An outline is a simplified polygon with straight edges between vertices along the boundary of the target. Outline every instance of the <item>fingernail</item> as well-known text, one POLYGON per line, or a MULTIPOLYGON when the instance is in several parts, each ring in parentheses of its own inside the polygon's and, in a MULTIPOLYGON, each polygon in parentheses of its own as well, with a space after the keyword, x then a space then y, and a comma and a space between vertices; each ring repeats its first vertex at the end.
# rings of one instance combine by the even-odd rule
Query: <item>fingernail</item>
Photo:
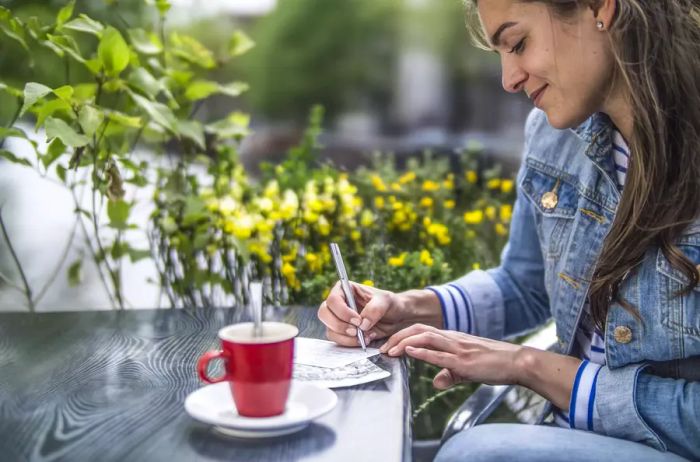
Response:
POLYGON ((368 337, 370 341, 374 340, 377 336, 377 334, 373 332, 371 333, 370 333, 368 337))
POLYGON ((365 318, 365 319, 362 320, 362 322, 359 327, 363 331, 368 329, 370 326, 370 320, 365 318))
POLYGON ((351 318, 350 323, 357 327, 360 326, 361 321, 360 318, 351 318))
POLYGON ((357 334, 357 329, 353 327, 350 327, 346 329, 346 333, 351 336, 353 336, 357 334))

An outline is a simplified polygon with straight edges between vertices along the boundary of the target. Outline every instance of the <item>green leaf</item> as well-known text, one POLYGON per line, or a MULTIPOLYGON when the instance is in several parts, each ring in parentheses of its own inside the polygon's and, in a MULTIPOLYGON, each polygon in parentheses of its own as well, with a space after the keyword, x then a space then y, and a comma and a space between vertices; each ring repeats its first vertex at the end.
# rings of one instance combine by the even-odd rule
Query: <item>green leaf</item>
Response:
POLYGON ((162 44, 156 35, 148 32, 143 29, 130 29, 128 32, 131 43, 135 50, 146 55, 155 55, 160 54, 163 50, 162 44))
POLYGON ((67 169, 62 165, 57 163, 56 168, 56 173, 60 180, 64 183, 66 183, 66 179, 67 169))
POLYGON ((60 87, 53 90, 53 93, 59 98, 67 103, 70 103, 74 90, 72 86, 68 85, 65 85, 60 87))
POLYGON ((188 86, 185 92, 185 97, 192 101, 203 99, 215 93, 219 93, 234 97, 238 96, 249 88, 247 84, 242 82, 234 82, 224 85, 218 83, 213 81, 203 80, 196 80, 188 86))
MULTIPOLYGON (((30 51, 26 41, 24 28, 23 27, 23 23, 18 19, 13 16, 11 11, 4 7, 0 7, 0 29, 10 38, 16 41, 28 52, 30 51)), ((30 58, 31 60, 31 53, 30 58)))
POLYGON ((80 102, 84 102, 92 99, 96 96, 97 84, 93 83, 82 83, 80 84, 74 85, 74 99, 80 102))
POLYGON ((77 43, 73 37, 65 35, 57 35, 47 34, 46 36, 48 40, 42 42, 43 45, 51 48, 54 52, 62 57, 64 52, 67 53, 77 61, 81 63, 85 63, 85 60, 81 54, 81 52, 77 43))
POLYGON ((102 71, 102 63, 100 59, 96 57, 93 57, 93 58, 86 60, 84 64, 93 75, 97 75, 101 73, 102 71))
POLYGON ((143 259, 151 257, 151 255, 150 250, 146 249, 136 249, 129 247, 128 250, 129 255, 131 262, 136 262, 143 259))
POLYGON ((32 168, 32 165, 30 161, 26 159, 17 157, 16 155, 9 151, 0 148, 0 158, 4 158, 9 161, 18 164, 27 166, 32 168))
POLYGON ((171 6, 170 2, 167 0, 155 0, 155 4, 161 16, 163 16, 170 10, 171 6))
POLYGON ((114 201, 109 199, 107 206, 107 211, 110 221, 109 226, 119 230, 126 230, 128 226, 127 222, 129 217, 131 205, 122 199, 114 201))
POLYGON ((40 99, 52 92, 52 89, 42 84, 34 82, 30 82, 25 85, 24 92, 24 98, 22 107, 20 111, 20 117, 31 107, 40 99))
POLYGON ((119 111, 109 110, 111 111, 106 111, 106 115, 109 121, 126 127, 133 128, 140 128, 143 123, 141 118, 136 116, 130 116, 119 111))
POLYGON ((82 279, 82 260, 80 259, 73 262, 70 266, 67 273, 69 286, 72 287, 79 285, 82 279))
POLYGON ((222 139, 241 138, 249 133, 248 127, 250 120, 250 116, 247 114, 239 112, 233 112, 224 119, 218 121, 207 125, 205 128, 207 132, 213 133, 222 139))
POLYGON ((2 82, 0 82, 0 91, 4 91, 11 95, 18 98, 23 97, 23 92, 17 88, 8 85, 2 82))
POLYGON ((233 57, 241 55, 253 48, 255 44, 248 35, 241 31, 236 31, 232 36, 229 42, 228 50, 229 54, 233 57))
POLYGON ((56 19, 56 27, 59 28, 69 20, 72 16, 75 4, 75 0, 71 0, 69 3, 59 10, 56 19))
POLYGON ((104 68, 108 75, 117 76, 129 65, 129 47, 118 30, 112 27, 107 27, 104 31, 98 47, 97 54, 104 68))
POLYGON ((177 133, 177 119, 170 109, 162 103, 151 101, 144 97, 133 92, 129 92, 130 96, 139 107, 144 110, 153 121, 167 129, 173 133, 177 133))
POLYGON ((157 96, 163 86, 154 76, 143 67, 139 67, 130 74, 128 81, 130 85, 153 99, 157 96))
POLYGON ((207 218, 206 208, 204 202, 199 197, 193 196, 186 196, 182 222, 184 226, 189 226, 199 221, 207 218))
POLYGON ((102 24, 96 21, 84 14, 80 14, 78 18, 72 20, 64 24, 63 27, 64 28, 72 30, 91 34, 100 37, 104 28, 102 24))
POLYGON ((195 142, 200 149, 205 149, 205 144, 204 131, 201 123, 197 121, 193 120, 178 120, 178 131, 180 135, 191 140, 195 142))
POLYGON ((224 94, 228 96, 235 97, 248 90, 249 88, 248 84, 241 82, 233 82, 228 84, 222 85, 219 88, 218 93, 224 94))
POLYGON ((57 137, 67 146, 76 147, 86 146, 89 142, 89 138, 82 134, 77 133, 76 131, 63 120, 51 117, 47 117, 45 124, 47 139, 51 139, 57 137))
POLYGON ((71 105, 60 99, 54 99, 49 101, 45 101, 31 110, 37 116, 36 129, 43 125, 46 118, 55 114, 60 111, 64 112, 70 117, 74 116, 71 105))
POLYGON ((83 105, 79 112, 78 120, 83 132, 88 136, 92 136, 103 121, 104 119, 104 113, 99 109, 90 105, 83 105))
POLYGON ((216 62, 213 53, 193 37, 186 35, 180 35, 174 32, 170 37, 173 54, 191 63, 206 69, 210 69, 216 66, 216 62))
POLYGON ((185 92, 185 97, 192 101, 203 99, 217 92, 219 88, 219 84, 217 82, 204 80, 196 80, 190 84, 187 88, 185 92))
POLYGON ((15 137, 19 138, 28 139, 24 131, 20 129, 13 127, 12 128, 0 127, 0 140, 10 137, 15 137))
POLYGON ((57 136, 48 146, 46 154, 41 157, 41 160, 45 168, 48 169, 50 165, 64 153, 66 152, 66 147, 61 140, 57 136))

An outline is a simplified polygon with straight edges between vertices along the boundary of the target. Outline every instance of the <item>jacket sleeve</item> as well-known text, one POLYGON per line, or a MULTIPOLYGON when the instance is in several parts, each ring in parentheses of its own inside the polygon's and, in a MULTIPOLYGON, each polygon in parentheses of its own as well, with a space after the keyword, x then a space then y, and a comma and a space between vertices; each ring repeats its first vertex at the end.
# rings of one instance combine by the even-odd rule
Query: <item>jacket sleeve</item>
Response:
MULTIPOLYGON (((517 194, 510 226, 510 237, 502 253, 500 266, 486 271, 478 270, 470 272, 461 278, 444 285, 428 287, 440 298, 446 328, 484 337, 500 339, 516 335, 544 324, 551 316, 548 299, 544 283, 544 266, 536 224, 535 208, 522 193, 520 186, 525 170, 523 161, 517 179, 517 194)), ((543 122, 543 113, 534 110, 528 118, 525 131, 525 152, 527 154, 528 144, 537 124, 543 122)))
POLYGON ((610 436, 643 443, 662 451, 668 450, 692 460, 700 460, 700 382, 659 377, 646 372, 644 364, 629 365, 616 369, 584 362, 579 369, 572 394, 569 416, 572 428, 590 430, 610 436), (595 379, 586 380, 587 375, 595 379), (585 408, 590 410, 586 416, 585 408))

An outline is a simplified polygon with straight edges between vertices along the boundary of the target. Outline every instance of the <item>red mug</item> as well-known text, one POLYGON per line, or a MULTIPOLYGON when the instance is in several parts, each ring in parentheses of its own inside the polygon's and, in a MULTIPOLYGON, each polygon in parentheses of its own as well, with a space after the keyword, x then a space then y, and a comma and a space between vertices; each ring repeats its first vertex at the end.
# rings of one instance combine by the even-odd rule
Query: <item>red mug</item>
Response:
POLYGON ((264 322, 261 336, 254 336, 252 323, 242 323, 228 326, 219 330, 218 334, 223 350, 206 352, 198 361, 197 368, 199 376, 204 382, 213 383, 228 381, 238 414, 247 417, 268 417, 283 414, 289 393, 293 368, 294 340, 299 330, 294 326, 288 324, 275 322, 264 322), (225 373, 220 377, 212 378, 207 375, 207 366, 210 361, 217 358, 223 359, 225 366, 225 373))

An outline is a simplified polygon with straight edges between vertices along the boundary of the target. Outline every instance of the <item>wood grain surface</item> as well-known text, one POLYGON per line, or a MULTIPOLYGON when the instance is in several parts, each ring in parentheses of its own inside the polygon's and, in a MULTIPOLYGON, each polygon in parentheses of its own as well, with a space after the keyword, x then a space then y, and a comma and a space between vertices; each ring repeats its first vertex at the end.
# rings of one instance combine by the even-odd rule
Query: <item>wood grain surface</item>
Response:
MULTIPOLYGON (((216 332, 223 326, 244 320, 239 310, 225 309, 197 310, 146 310, 27 314, 23 313, 0 314, 0 461, 237 461, 393 461, 410 459, 410 406, 405 362, 381 357, 378 364, 393 374, 388 380, 337 390, 339 401, 335 409, 298 434, 266 440, 242 440, 221 436, 210 427, 193 420, 184 410, 184 397, 201 386, 195 371, 195 362, 202 353, 217 346, 216 332)), ((298 326, 301 336, 322 338, 323 330, 312 308, 293 307, 267 310, 266 319, 284 320, 298 326)))

